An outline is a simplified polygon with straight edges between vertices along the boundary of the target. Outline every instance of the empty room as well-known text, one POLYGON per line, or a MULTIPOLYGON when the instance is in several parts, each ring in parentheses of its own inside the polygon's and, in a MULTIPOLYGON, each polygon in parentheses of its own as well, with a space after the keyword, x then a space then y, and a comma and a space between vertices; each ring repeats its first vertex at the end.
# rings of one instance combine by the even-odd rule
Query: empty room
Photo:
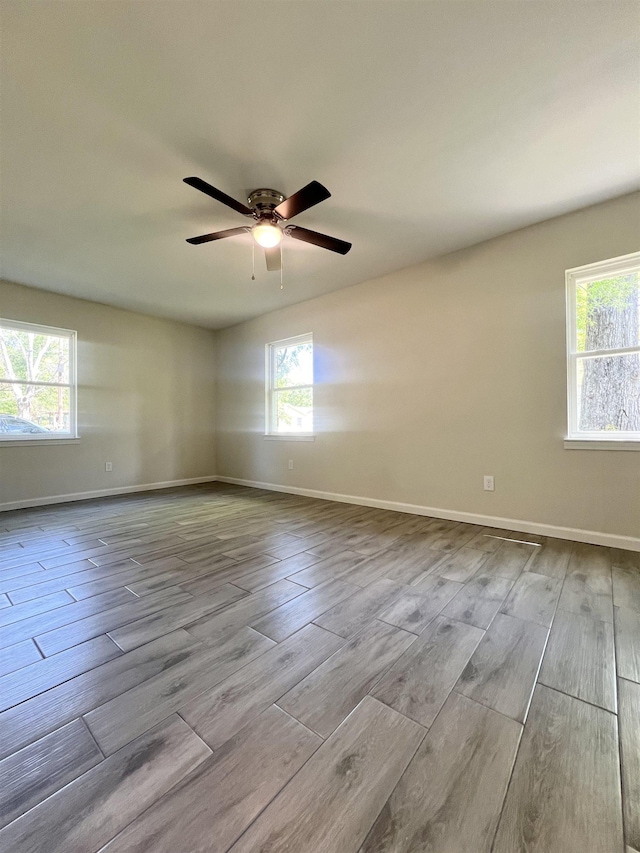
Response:
POLYGON ((640 0, 0 0, 0 850, 4 853, 640 853, 640 0))

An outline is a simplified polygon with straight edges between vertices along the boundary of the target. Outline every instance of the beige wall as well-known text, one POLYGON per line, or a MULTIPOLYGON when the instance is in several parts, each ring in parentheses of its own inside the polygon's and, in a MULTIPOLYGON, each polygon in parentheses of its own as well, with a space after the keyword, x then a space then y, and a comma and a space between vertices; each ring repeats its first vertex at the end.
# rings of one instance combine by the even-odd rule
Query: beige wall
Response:
POLYGON ((640 537, 640 452, 565 450, 566 398, 564 271, 568 268, 636 251, 640 235, 640 193, 546 222, 394 274, 275 312, 218 333, 217 427, 218 473, 230 477, 635 537, 640 537), (310 331, 314 333, 316 381, 315 394, 316 442, 310 443, 264 440, 264 343, 310 331), (495 475, 496 492, 482 490, 483 474, 495 475), (287 470, 287 459, 294 459, 294 471, 287 470))
POLYGON ((215 475, 214 406, 215 334, 207 330, 175 322, 167 321, 0 281, 0 317, 72 329, 78 332, 78 421, 81 441, 65 445, 39 446, 0 446, 0 503, 215 475), (104 472, 107 460, 113 463, 113 473, 104 472))

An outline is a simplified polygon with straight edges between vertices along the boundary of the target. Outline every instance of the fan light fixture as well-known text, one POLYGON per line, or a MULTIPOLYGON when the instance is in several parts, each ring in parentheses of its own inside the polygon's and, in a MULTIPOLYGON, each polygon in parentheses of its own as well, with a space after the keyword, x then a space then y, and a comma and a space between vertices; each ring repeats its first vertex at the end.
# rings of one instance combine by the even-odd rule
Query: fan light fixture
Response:
POLYGON ((282 251, 274 251, 281 243, 285 234, 294 240, 310 244, 345 256, 352 247, 351 243, 295 225, 288 221, 330 197, 329 191, 317 181, 312 181, 288 198, 278 191, 270 188, 260 188, 252 191, 247 198, 247 206, 198 177, 192 176, 183 179, 185 183, 244 216, 252 218, 255 223, 252 228, 247 225, 187 238, 188 244, 197 245, 246 234, 250 230, 256 243, 265 249, 267 271, 282 271, 282 251))
POLYGON ((251 230, 252 235, 257 243, 264 248, 272 248, 280 244, 283 238, 283 232, 278 226, 267 223, 257 223, 251 230))

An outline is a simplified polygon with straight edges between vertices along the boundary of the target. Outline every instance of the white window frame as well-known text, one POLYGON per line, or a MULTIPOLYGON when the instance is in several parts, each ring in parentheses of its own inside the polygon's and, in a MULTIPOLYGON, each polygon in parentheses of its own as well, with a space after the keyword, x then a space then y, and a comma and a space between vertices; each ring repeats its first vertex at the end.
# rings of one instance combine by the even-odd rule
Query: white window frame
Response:
POLYGON ((566 270, 567 361, 567 403, 568 431, 565 440, 565 448, 573 449, 640 450, 640 432, 607 433, 581 431, 578 427, 578 362, 583 359, 606 355, 619 355, 640 353, 640 345, 609 350, 577 352, 577 321, 576 298, 577 287, 603 278, 621 275, 640 270, 640 251, 608 260, 566 270))
MULTIPOLYGON (((315 441, 315 432, 284 432, 276 430, 276 407, 274 401, 276 391, 289 390, 289 387, 281 388, 275 388, 275 350, 282 347, 310 343, 313 351, 313 333, 304 334, 267 343, 265 349, 265 439, 274 440, 315 441)), ((313 369, 313 360, 312 363, 312 384, 289 386, 292 389, 314 388, 313 369)))
POLYGON ((19 380, 12 380, 5 378, 0 381, 4 383, 34 385, 44 387, 63 387, 69 389, 69 434, 52 433, 48 435, 44 433, 37 433, 20 435, 0 434, 0 445, 4 446, 28 443, 43 444, 73 442, 78 442, 77 421, 77 334, 75 330, 66 329, 1 318, 0 327, 17 331, 68 338, 69 344, 69 383, 47 382, 27 382, 19 380))

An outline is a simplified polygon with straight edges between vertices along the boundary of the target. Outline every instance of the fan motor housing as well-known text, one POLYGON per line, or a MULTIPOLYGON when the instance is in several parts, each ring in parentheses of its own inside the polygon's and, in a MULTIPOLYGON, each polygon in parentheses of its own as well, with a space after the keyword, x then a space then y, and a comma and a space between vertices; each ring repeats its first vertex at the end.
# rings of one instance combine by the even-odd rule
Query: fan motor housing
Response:
POLYGON ((285 200, 285 196, 281 193, 273 189, 265 188, 261 188, 253 191, 249 194, 247 201, 248 205, 255 210, 259 214, 268 214, 272 212, 275 207, 285 200))

